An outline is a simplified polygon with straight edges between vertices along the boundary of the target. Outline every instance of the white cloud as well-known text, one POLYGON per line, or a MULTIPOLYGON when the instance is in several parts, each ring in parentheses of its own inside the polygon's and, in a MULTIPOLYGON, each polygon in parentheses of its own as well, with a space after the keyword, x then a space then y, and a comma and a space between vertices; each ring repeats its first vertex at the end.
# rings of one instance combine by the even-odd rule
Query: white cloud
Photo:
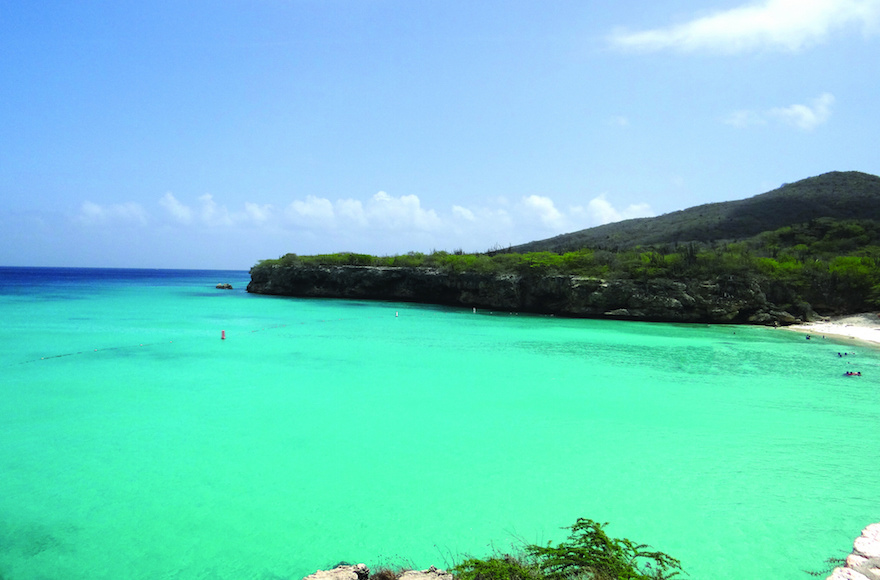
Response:
POLYGON ((353 199, 340 199, 334 203, 327 199, 309 195, 305 200, 295 200, 288 207, 285 213, 289 220, 298 225, 309 229, 332 227, 372 228, 391 231, 431 231, 442 227, 442 221, 434 210, 423 208, 417 195, 392 196, 381 190, 371 197, 366 203, 353 199))
POLYGON ((268 204, 264 205, 260 205, 250 202, 245 202, 245 215, 253 222, 259 224, 265 223, 271 219, 274 210, 273 206, 268 204))
POLYGON ((195 209, 178 200, 171 192, 167 192, 158 203, 174 221, 186 225, 196 223, 213 227, 231 226, 236 224, 247 223, 258 225, 270 223, 274 218, 275 211, 273 206, 269 204, 263 205, 251 202, 245 202, 243 211, 230 212, 226 206, 220 205, 216 202, 211 194, 204 194, 198 198, 199 206, 195 209))
POLYGON ((422 208, 419 198, 415 195, 405 195, 395 199, 384 191, 380 191, 371 198, 366 207, 370 224, 391 229, 407 229, 430 230, 439 228, 441 223, 435 211, 422 208))
POLYGON ((167 192, 159 201, 159 204, 176 220, 182 223, 187 224, 191 222, 193 213, 191 209, 176 199, 176 198, 171 192, 167 192))
POLYGON ((807 131, 811 130, 826 122, 830 116, 831 112, 831 107, 835 100, 834 96, 829 93, 825 93, 813 101, 812 106, 800 104, 795 104, 788 107, 772 109, 769 113, 786 123, 807 131))
POLYGON ((337 251, 342 247, 364 251, 386 251, 381 247, 391 245, 399 251, 458 248, 474 251, 526 242, 597 224, 584 224, 584 214, 573 210, 567 213, 561 210, 550 197, 536 195, 524 196, 515 204, 502 197, 488 200, 484 206, 467 207, 453 204, 444 212, 424 207, 417 195, 394 196, 381 191, 364 201, 348 198, 335 201, 313 196, 291 202, 284 212, 289 226, 295 226, 294 232, 311 244, 321 239, 325 247, 319 251, 337 251))
POLYGON ((103 223, 106 219, 106 214, 104 208, 92 202, 86 201, 81 204, 80 212, 77 217, 78 221, 87 224, 96 224, 103 223))
POLYGON ((212 194, 204 194, 198 198, 201 203, 200 216, 203 223, 210 226, 226 226, 233 225, 234 221, 225 206, 218 205, 213 199, 212 194))
POLYGON ((642 217, 650 217, 654 216, 654 212, 647 203, 635 204, 631 204, 621 211, 617 209, 609 202, 605 193, 603 193, 591 200, 588 204, 587 208, 575 208, 578 213, 583 213, 594 222, 594 225, 599 225, 616 222, 627 219, 642 217))
MULTIPOLYGON (((651 214, 648 205, 633 205, 618 211, 602 195, 585 208, 562 205, 547 195, 527 195, 516 200, 498 197, 465 206, 453 204, 438 208, 425 207, 417 195, 394 196, 382 191, 364 200, 349 198, 334 200, 310 195, 282 207, 250 201, 231 211, 207 193, 188 206, 169 192, 156 201, 165 223, 175 223, 192 230, 188 236, 215 236, 217 230, 228 231, 240 227, 256 228, 250 238, 269 240, 283 250, 305 254, 343 251, 388 254, 437 249, 479 251, 524 243, 612 221, 651 214)), ((83 224, 149 224, 147 212, 135 203, 100 205, 86 200, 81 207, 76 219, 83 224)))
POLYGON ((567 221, 563 215, 555 206, 554 202, 549 197, 535 195, 531 195, 522 199, 522 207, 527 215, 536 215, 544 225, 550 228, 557 229, 565 229, 567 221))
POLYGON ((438 249, 453 249, 461 248, 467 251, 484 251, 522 243, 546 236, 547 228, 523 212, 512 214, 503 207, 497 207, 502 204, 497 198, 489 201, 491 207, 481 206, 468 207, 452 206, 451 217, 444 219, 446 226, 437 232, 434 247, 438 249))
POLYGON ((831 115, 831 108, 835 101, 834 95, 828 93, 824 93, 812 101, 811 105, 795 104, 785 107, 779 107, 760 112, 756 111, 742 110, 732 113, 722 120, 725 123, 740 128, 765 124, 770 120, 777 120, 783 123, 806 131, 810 131, 827 122, 831 115))
POLYGON ((124 223, 129 224, 146 225, 148 220, 146 212, 142 206, 134 202, 129 202, 121 204, 101 205, 88 201, 81 203, 80 211, 74 219, 85 225, 96 225, 124 223))
POLYGON ((337 201, 335 205, 336 210, 341 219, 344 219, 361 228, 368 226, 368 220, 362 202, 352 199, 343 199, 337 201))
POLYGON ((771 48, 793 51, 824 41, 831 32, 849 26, 860 26, 866 32, 874 32, 880 19, 880 0, 764 0, 707 15, 678 25, 636 32, 618 31, 610 36, 611 44, 618 48, 645 51, 653 51, 669 49, 688 52, 705 50, 711 52, 734 53, 771 48))
POLYGON ((747 110, 739 110, 733 112, 722 120, 726 124, 741 128, 750 126, 766 124, 765 118, 758 112, 747 110))
POLYGON ((468 221, 472 222, 476 220, 474 213, 470 210, 461 206, 453 205, 452 211, 454 216, 468 221))
POLYGON ((332 223, 335 217, 334 213, 333 204, 327 199, 309 195, 304 201, 300 200, 294 200, 288 207, 285 213, 294 223, 307 226, 312 225, 332 223))
POLYGON ((608 124, 613 126, 622 127, 627 127, 631 124, 629 120, 626 116, 620 115, 616 115, 618 116, 613 116, 608 119, 608 124))

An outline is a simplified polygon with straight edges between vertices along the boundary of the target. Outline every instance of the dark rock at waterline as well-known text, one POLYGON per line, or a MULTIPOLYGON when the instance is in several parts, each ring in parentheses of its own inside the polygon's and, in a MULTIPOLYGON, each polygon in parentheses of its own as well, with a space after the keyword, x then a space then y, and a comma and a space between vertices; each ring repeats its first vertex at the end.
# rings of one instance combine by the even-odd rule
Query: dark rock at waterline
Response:
POLYGON ((771 302, 767 290, 756 280, 735 275, 723 276, 710 280, 684 280, 656 279, 645 281, 618 279, 613 280, 565 275, 527 276, 510 273, 499 274, 470 272, 452 273, 430 268, 355 266, 303 266, 259 265, 252 268, 247 292, 287 296, 405 301, 507 311, 515 311, 578 317, 671 322, 732 323, 771 325, 784 325, 819 319, 808 303, 798 301, 784 289, 773 287, 771 295, 788 299, 785 303, 771 302))
POLYGON ((218 283, 216 286, 217 289, 230 289, 228 290, 234 289, 232 285, 228 283, 218 283))

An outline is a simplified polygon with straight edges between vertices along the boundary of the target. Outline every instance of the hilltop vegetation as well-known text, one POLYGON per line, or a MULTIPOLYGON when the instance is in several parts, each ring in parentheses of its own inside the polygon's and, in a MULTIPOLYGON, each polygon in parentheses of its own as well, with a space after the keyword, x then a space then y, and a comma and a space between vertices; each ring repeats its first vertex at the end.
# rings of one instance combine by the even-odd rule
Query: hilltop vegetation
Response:
POLYGON ((742 200, 702 205, 652 218, 631 219, 512 247, 510 251, 521 253, 540 251, 567 252, 586 247, 616 251, 640 246, 660 244, 677 244, 690 242, 711 243, 738 241, 787 226, 806 223, 819 218, 846 220, 870 218, 880 220, 880 177, 864 173, 851 171, 847 172, 832 172, 785 185, 773 191, 742 200))
POLYGON ((798 301, 809 302, 817 311, 828 313, 862 311, 880 306, 880 220, 840 220, 821 218, 807 223, 784 227, 738 242, 709 244, 696 242, 681 244, 660 244, 619 251, 584 249, 562 253, 547 252, 476 254, 436 252, 430 254, 410 253, 405 255, 382 257, 350 253, 307 256, 288 254, 276 260, 263 260, 257 266, 364 266, 418 268, 431 268, 450 273, 513 274, 527 277, 561 275, 644 281, 660 278, 705 280, 732 275, 756 279, 783 304, 798 301))
POLYGON ((336 266, 361 266, 432 269, 451 274, 515 275, 527 280, 555 275, 643 282, 661 279, 691 281, 706 281, 732 277, 756 282, 769 300, 783 308, 800 304, 792 310, 805 311, 804 302, 821 314, 863 311, 880 306, 880 177, 851 172, 827 174, 785 186, 772 192, 741 201, 707 205, 655 218, 630 220, 500 251, 475 254, 438 252, 379 257, 353 253, 301 256, 290 253, 276 260, 263 260, 254 268, 336 266))

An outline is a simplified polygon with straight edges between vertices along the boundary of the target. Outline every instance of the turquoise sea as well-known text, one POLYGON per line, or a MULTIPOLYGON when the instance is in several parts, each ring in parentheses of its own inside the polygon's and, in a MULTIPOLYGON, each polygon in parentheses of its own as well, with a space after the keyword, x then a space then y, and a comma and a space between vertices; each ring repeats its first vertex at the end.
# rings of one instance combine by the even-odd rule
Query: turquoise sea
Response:
POLYGON ((4 579, 295 579, 342 561, 422 567, 451 565, 465 554, 484 555, 515 543, 560 540, 579 516, 609 523, 608 533, 651 545, 680 559, 690 578, 715 580, 808 579, 830 558, 844 556, 864 526, 880 520, 880 352, 865 347, 766 328, 589 321, 396 303, 280 298, 246 294, 247 272, 0 268, 0 576, 4 579), (215 290, 217 282, 233 283, 233 291, 215 290), (844 377, 846 370, 862 371, 861 378, 844 377))

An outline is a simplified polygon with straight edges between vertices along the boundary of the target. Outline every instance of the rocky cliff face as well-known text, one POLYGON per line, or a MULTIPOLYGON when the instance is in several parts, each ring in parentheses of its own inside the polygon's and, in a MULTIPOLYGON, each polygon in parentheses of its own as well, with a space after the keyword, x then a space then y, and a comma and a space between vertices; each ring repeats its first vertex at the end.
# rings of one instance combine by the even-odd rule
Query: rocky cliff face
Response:
POLYGON ((631 280, 610 280, 562 275, 528 276, 513 274, 450 273, 428 268, 404 268, 357 266, 270 266, 252 267, 248 292, 272 295, 406 301, 497 310, 552 314, 572 317, 609 318, 669 322, 787 324, 816 318, 808 304, 780 306, 769 301, 765 292, 757 281, 730 275, 707 281, 683 281, 659 279, 642 282, 631 280))

